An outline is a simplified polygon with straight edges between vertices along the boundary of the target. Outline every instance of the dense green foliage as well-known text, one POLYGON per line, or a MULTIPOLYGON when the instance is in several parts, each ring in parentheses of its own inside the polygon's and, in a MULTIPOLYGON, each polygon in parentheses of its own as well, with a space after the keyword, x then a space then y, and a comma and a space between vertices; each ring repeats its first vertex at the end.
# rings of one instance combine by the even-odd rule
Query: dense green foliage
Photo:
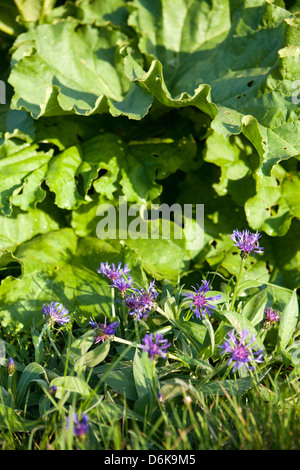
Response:
POLYGON ((296 448, 300 432, 295 423, 284 439, 273 434, 284 423, 294 423, 300 404, 296 400, 300 364, 296 352, 299 333, 297 291, 300 287, 300 162, 300 62, 299 1, 275 0, 82 0, 59 2, 52 0, 0 0, 0 85, 5 85, 5 100, 0 98, 0 338, 19 366, 13 378, 17 413, 13 411, 6 374, 2 366, 1 430, 11 430, 10 439, 2 447, 29 447, 23 433, 15 440, 14 433, 30 432, 30 447, 40 425, 44 433, 37 441, 43 449, 51 439, 59 449, 72 447, 71 436, 61 437, 62 416, 70 403, 90 412, 94 427, 88 446, 119 448, 252 448, 296 448), (154 406, 147 393, 150 372, 146 357, 135 353, 135 330, 129 320, 117 334, 132 345, 127 346, 108 341, 98 350, 87 331, 89 318, 111 318, 111 290, 105 279, 96 272, 100 262, 129 263, 135 282, 145 286, 146 280, 155 278, 160 288, 159 303, 164 315, 156 312, 142 327, 142 333, 162 328, 172 342, 173 359, 157 368, 157 382, 164 392, 165 408, 158 403, 154 406), (181 239, 99 239, 96 234, 98 205, 110 202, 117 208, 121 196, 131 204, 204 204, 204 245, 195 251, 190 243, 196 221, 185 221, 181 239), (217 349, 230 328, 246 328, 262 336, 268 360, 258 375, 227 379, 217 349), (180 310, 180 285, 188 289, 208 277, 223 299, 211 322, 185 321, 180 310), (230 237, 234 229, 260 231, 264 254, 249 257, 243 268, 235 309, 230 303, 241 261, 230 237), (54 338, 44 336, 42 306, 49 301, 60 301, 72 314, 72 324, 54 338), (266 333, 263 329, 264 309, 267 304, 281 311, 281 323, 266 333), (46 390, 52 382, 61 386, 56 402, 46 390), (193 413, 181 397, 189 393, 197 404, 193 413), (78 362, 83 353, 90 354, 86 363, 78 362), (268 437, 267 445, 259 438, 264 431, 268 437), (168 400, 179 404, 168 411, 168 400), (216 384, 223 377, 225 390, 216 384), (162 431, 170 429, 169 441, 162 431), (236 422, 237 411, 243 416, 236 422))

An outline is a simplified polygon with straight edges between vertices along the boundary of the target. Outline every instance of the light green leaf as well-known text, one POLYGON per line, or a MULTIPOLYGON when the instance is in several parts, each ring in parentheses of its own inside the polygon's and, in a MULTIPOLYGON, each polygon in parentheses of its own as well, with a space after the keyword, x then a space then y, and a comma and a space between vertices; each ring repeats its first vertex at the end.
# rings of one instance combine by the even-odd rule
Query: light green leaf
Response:
POLYGON ((45 192, 40 186, 44 178, 48 162, 52 157, 52 152, 45 153, 37 151, 37 145, 33 145, 23 144, 18 147, 14 146, 8 142, 7 146, 1 148, 0 152, 4 152, 4 158, 0 158, 0 198, 1 210, 4 215, 11 215, 11 203, 20 206, 23 210, 27 210, 31 206, 35 206, 37 202, 41 202, 45 197, 45 192), (22 191, 22 195, 18 194, 22 191))
POLYGON ((74 365, 74 370, 77 371, 84 367, 92 368, 94 367, 104 360, 108 354, 110 349, 110 341, 106 341, 90 351, 89 351, 84 354, 78 359, 74 365))
POLYGON ((40 206, 38 209, 30 209, 26 212, 16 209, 13 212, 11 217, 7 217, 0 215, 1 232, 0 235, 0 249, 4 249, 15 250, 18 246, 27 241, 40 234, 46 233, 53 230, 58 230, 60 227, 60 221, 55 209, 51 215, 40 206))
POLYGON ((138 84, 131 84, 122 71, 122 57, 118 54, 121 46, 126 44, 128 38, 118 31, 103 27, 98 28, 91 25, 78 27, 75 21, 63 21, 58 23, 40 25, 34 30, 26 34, 15 44, 14 65, 9 80, 15 91, 12 101, 12 109, 26 109, 35 118, 45 115, 49 116, 73 113, 87 116, 96 112, 100 113, 110 111, 114 116, 125 115, 133 119, 140 119, 146 114, 152 102, 152 96, 142 90, 138 84), (21 43, 21 49, 16 48, 21 43), (36 49, 33 53, 32 46, 36 49), (34 81, 35 87, 31 87, 34 81), (26 43, 27 38, 31 40, 26 43))
POLYGON ((59 399, 63 398, 67 393, 74 393, 79 395, 83 397, 89 397, 94 392, 91 388, 87 383, 87 382, 79 377, 71 376, 67 376, 63 377, 57 377, 51 381, 50 386, 58 386, 56 391, 55 396, 59 399))
POLYGON ((133 369, 134 381, 138 397, 141 398, 152 392, 154 383, 154 380, 157 386, 157 379, 155 368, 153 365, 153 361, 149 358, 148 354, 144 352, 140 353, 137 348, 136 350, 133 362, 133 369))
POLYGON ((8 407, 1 403, 0 406, 0 428, 9 429, 10 432, 29 432, 35 428, 38 424, 38 421, 33 421, 22 418, 18 413, 10 407, 8 407))
POLYGON ((298 300, 297 295, 297 291, 295 290, 292 295, 289 301, 285 307, 282 313, 280 322, 279 326, 277 342, 276 346, 276 350, 279 351, 284 350, 287 346, 292 337, 296 327, 298 321, 299 311, 298 300))
POLYGON ((147 72, 135 62, 129 50, 125 63, 127 76, 147 89, 165 106, 196 106, 213 119, 212 128, 225 137, 242 133, 252 142, 260 157, 260 164, 263 174, 269 175, 274 163, 299 155, 300 147, 294 136, 299 130, 299 107, 293 98, 293 81, 299 73, 299 37, 298 20, 288 11, 264 0, 239 2, 227 2, 189 1, 179 0, 174 11, 174 5, 166 0, 144 1, 136 0, 132 3, 135 8, 128 21, 135 29, 139 35, 139 48, 146 56, 149 67, 147 72))
POLYGON ((14 0, 15 3, 18 9, 22 19, 27 22, 33 22, 43 18, 47 13, 49 13, 54 6, 57 0, 14 0))
POLYGON ((82 203, 86 202, 86 199, 79 194, 76 186, 76 182, 75 178, 78 173, 78 170, 82 162, 82 159, 80 151, 78 147, 72 146, 53 158, 49 165, 46 177, 46 181, 51 191, 53 191, 56 195, 55 203, 59 208, 66 209, 75 209, 82 203))

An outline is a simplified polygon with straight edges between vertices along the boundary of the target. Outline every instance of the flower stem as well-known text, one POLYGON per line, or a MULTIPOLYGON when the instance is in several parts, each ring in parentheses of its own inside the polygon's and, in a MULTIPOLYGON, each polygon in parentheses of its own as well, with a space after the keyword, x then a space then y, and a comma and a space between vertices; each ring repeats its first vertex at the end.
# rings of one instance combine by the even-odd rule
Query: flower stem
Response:
POLYGON ((112 313, 112 317, 115 317, 116 316, 115 311, 115 290, 112 286, 111 291, 111 305, 112 313))
POLYGON ((116 342, 132 346, 133 347, 143 348, 141 347, 143 346, 137 343, 126 340, 125 339, 114 336, 113 339, 113 341, 117 341, 116 342))
POLYGON ((137 342, 139 343, 141 342, 140 337, 139 329, 138 320, 134 319, 134 323, 136 335, 137 342))
POLYGON ((56 346, 53 338, 52 335, 51 327, 49 327, 49 324, 47 330, 49 340, 53 348, 58 356, 59 357, 61 357, 61 355, 57 347, 56 346))
POLYGON ((245 259, 243 258, 241 258, 241 262, 239 271, 237 279, 233 296, 230 307, 230 310, 232 310, 234 306, 235 301, 237 296, 238 287, 241 279, 243 269, 245 261, 245 259))

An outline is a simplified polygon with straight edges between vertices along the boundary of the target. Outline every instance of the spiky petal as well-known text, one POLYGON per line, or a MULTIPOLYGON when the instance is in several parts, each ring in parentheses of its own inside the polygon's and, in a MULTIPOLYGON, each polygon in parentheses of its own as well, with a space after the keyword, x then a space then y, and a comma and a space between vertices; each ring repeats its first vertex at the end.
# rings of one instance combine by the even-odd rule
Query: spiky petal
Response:
POLYGON ((158 333, 154 336, 151 332, 150 334, 146 335, 145 336, 142 341, 143 341, 142 349, 147 352, 151 360, 153 360, 158 356, 160 356, 165 359, 166 358, 167 350, 171 345, 166 339, 164 339, 162 334, 158 333))
POLYGON ((263 357, 264 353, 263 350, 259 350, 255 344, 256 338, 253 334, 248 341, 249 332, 245 328, 242 332, 238 333, 239 338, 237 338, 233 329, 228 335, 228 340, 225 341, 224 344, 218 347, 223 350, 223 354, 228 353, 230 354, 229 365, 233 364, 233 371, 238 370, 242 368, 247 368, 253 371, 254 367, 250 364, 254 362, 260 363, 263 362, 263 357))
POLYGON ((247 258, 251 252, 260 254, 263 253, 264 248, 260 246, 258 241, 261 236, 258 231, 256 233, 252 233, 247 230, 244 230, 241 232, 237 230, 234 230, 231 236, 231 238, 234 242, 236 246, 240 249, 242 258, 247 258))
POLYGON ((211 316, 212 311, 216 309, 216 306, 211 302, 221 299, 222 297, 221 295, 211 296, 206 296, 207 292, 209 292, 210 288, 210 284, 208 280, 203 280, 201 286, 197 285, 197 289, 193 286, 195 293, 189 293, 183 294, 186 298, 191 300, 189 307, 193 311, 197 318, 201 319, 207 316, 211 316))

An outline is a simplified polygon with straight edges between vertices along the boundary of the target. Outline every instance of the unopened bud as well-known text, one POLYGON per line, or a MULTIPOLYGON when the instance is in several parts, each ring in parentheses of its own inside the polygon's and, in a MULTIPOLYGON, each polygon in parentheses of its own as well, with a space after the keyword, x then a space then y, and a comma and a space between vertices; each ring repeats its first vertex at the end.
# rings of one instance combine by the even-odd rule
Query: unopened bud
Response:
POLYGON ((8 375, 12 376, 14 373, 16 369, 14 361, 12 357, 10 357, 8 361, 7 368, 8 375))

